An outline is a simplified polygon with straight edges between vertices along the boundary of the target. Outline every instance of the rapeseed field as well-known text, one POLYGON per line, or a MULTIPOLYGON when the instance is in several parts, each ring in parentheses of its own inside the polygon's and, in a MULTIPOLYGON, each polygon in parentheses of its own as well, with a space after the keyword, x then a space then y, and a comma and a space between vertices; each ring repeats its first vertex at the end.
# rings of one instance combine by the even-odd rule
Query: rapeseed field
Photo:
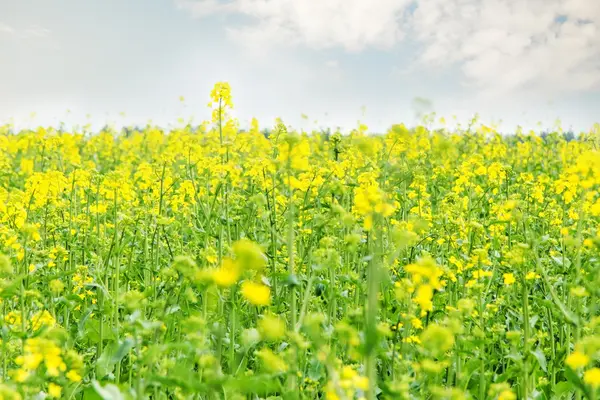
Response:
POLYGON ((120 132, 103 131, 93 135, 45 128, 15 132, 8 126, 0 128, 0 399, 369 399, 600 399, 600 128, 568 140, 562 133, 502 135, 484 125, 453 131, 395 125, 384 135, 370 134, 363 124, 349 134, 297 133, 280 122, 265 135, 255 119, 250 130, 241 131, 232 115, 233 101, 228 83, 217 83, 211 94, 211 120, 194 129, 190 126, 165 131, 153 126, 120 132))

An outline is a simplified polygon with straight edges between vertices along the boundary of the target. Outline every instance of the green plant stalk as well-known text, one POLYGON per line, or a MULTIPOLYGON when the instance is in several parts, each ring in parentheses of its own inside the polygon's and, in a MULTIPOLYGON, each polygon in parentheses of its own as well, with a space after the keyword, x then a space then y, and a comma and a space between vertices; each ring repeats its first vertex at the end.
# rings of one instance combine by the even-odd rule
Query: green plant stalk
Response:
MULTIPOLYGON (((75 196, 75 180, 73 176, 71 187, 71 191, 69 199, 69 213, 68 232, 67 249, 69 254, 69 258, 68 269, 66 267, 67 273, 72 273, 74 264, 72 240, 73 235, 71 233, 72 228, 74 207, 73 204, 75 196)), ((69 307, 65 307, 65 313, 63 322, 64 326, 69 326, 70 311, 69 307)), ((54 304, 52 307, 54 308, 54 304)))
MULTIPOLYGON (((581 280, 581 274, 582 262, 581 258, 582 246, 582 230, 583 226, 582 221, 584 217, 583 209, 584 193, 582 193, 579 203, 577 226, 576 241, 577 245, 575 259, 575 284, 579 287, 581 280)), ((577 318, 582 318, 581 302, 580 298, 574 298, 577 318)), ((575 325, 574 342, 576 345, 579 341, 581 336, 581 324, 575 325)), ((581 395, 580 391, 576 391, 575 400, 581 400, 581 395)), ((591 398, 596 398, 593 394, 591 398)))
POLYGON ((296 333, 299 332, 301 327, 310 301, 312 289, 313 281, 314 283, 314 278, 312 270, 311 270, 304 294, 303 299, 301 304, 300 313, 297 324, 295 325, 294 330, 296 333))
MULTIPOLYGON (((120 245, 118 242, 118 220, 117 216, 118 204, 118 194, 115 188, 114 195, 114 230, 115 252, 114 258, 115 268, 114 291, 115 291, 114 298, 113 321, 115 328, 116 341, 119 343, 120 334, 119 313, 120 278, 120 259, 119 255, 120 249, 120 245)), ((115 378, 117 383, 120 382, 121 360, 118 360, 116 367, 115 378)))
POLYGON ((523 275, 522 290, 522 303, 524 330, 524 342, 523 375, 523 399, 527 399, 529 394, 529 364, 528 360, 529 356, 529 340, 530 336, 529 315, 529 306, 528 293, 529 293, 527 285, 526 280, 524 280, 525 272, 525 267, 524 269, 523 275))
POLYGON ((330 281, 329 290, 329 305, 328 309, 329 319, 329 324, 333 325, 335 323, 337 311, 337 306, 336 299, 337 295, 336 274, 335 267, 331 267, 333 268, 329 268, 330 281))
MULTIPOLYGON (((291 147, 288 159, 288 213, 288 235, 287 239, 288 255, 288 273, 290 277, 293 277, 295 271, 294 232, 294 218, 293 191, 291 185, 291 147)), ((289 290, 290 312, 290 321, 289 325, 291 330, 294 330, 297 322, 296 290, 294 286, 290 285, 289 290)), ((288 386, 289 389, 295 391, 296 393, 300 390, 297 384, 296 374, 292 373, 289 377, 288 386)))
POLYGON ((548 321, 550 341, 552 360, 550 368, 551 368, 551 379, 550 381, 551 389, 552 393, 556 384, 556 347, 554 335, 555 335, 554 330, 554 324, 551 311, 549 307, 546 307, 546 312, 548 321))
MULTIPOLYGON (((8 362, 7 351, 7 344, 5 339, 2 334, 2 381, 6 381, 7 373, 8 362)), ((7 302, 3 302, 3 306, 2 321, 4 321, 4 319, 7 313, 7 302)))
POLYGON ((236 293, 237 289, 235 286, 231 288, 230 299, 230 333, 229 337, 230 341, 229 348, 229 368, 230 374, 234 374, 235 354, 235 346, 236 324, 236 310, 237 306, 236 301, 236 293))
POLYGON ((270 220, 270 240, 272 257, 271 262, 271 270, 273 277, 273 293, 274 297, 278 297, 278 290, 276 273, 277 271, 277 255, 276 232, 277 217, 276 198, 275 194, 276 190, 275 179, 275 175, 274 172, 271 176, 272 187, 271 200, 269 200, 269 194, 267 191, 267 204, 270 204, 270 209, 271 213, 270 220))
POLYGON ((378 297, 380 281, 380 277, 382 241, 382 233, 380 229, 379 215, 375 215, 372 231, 377 233, 375 240, 368 241, 374 243, 370 253, 372 257, 369 263, 367 282, 367 304, 365 312, 365 353, 366 375, 368 379, 369 386, 367 396, 367 400, 376 400, 377 374, 377 348, 378 340, 377 327, 378 297))
MULTIPOLYGON (((480 356, 479 391, 479 399, 485 399, 485 392, 486 387, 485 374, 485 345, 482 345, 482 348, 480 350, 480 356)), ((480 291, 479 298, 479 319, 480 329, 484 330, 484 322, 483 318, 484 308, 484 300, 483 293, 484 292, 480 291)))
MULTIPOLYGON (((293 192, 291 185, 291 147, 290 149, 290 155, 288 158, 288 177, 287 181, 288 185, 288 235, 287 239, 288 261, 288 274, 292 277, 295 272, 295 258, 294 243, 295 239, 294 224, 294 215, 293 192)), ((294 287, 290 286, 289 294, 290 300, 290 325, 291 329, 294 329, 296 322, 296 292, 294 287)))

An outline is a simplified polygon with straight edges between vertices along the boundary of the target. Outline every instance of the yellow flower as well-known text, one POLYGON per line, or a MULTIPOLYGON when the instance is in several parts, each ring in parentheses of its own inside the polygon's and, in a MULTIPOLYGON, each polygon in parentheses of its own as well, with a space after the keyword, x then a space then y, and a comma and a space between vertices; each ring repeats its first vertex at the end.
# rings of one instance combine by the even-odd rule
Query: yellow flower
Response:
POLYGON ((42 354, 38 353, 33 354, 29 353, 30 354, 26 354, 17 360, 17 363, 23 367, 25 369, 29 370, 33 370, 37 369, 39 365, 40 365, 44 358, 42 354))
POLYGON ((259 245, 247 239, 243 239, 235 242, 233 245, 233 250, 236 256, 236 261, 242 270, 249 269, 261 271, 266 265, 267 259, 259 245))
POLYGON ((209 103, 209 106, 212 106, 212 103, 217 103, 222 102, 222 106, 226 106, 233 107, 231 95, 231 90, 230 86, 228 82, 217 82, 214 86, 212 90, 210 95, 211 99, 211 103, 209 103))
POLYGON ((600 368, 591 368, 584 373, 583 379, 585 383, 595 388, 600 387, 600 368))
POLYGON ((369 387, 369 379, 366 377, 362 376, 358 376, 354 378, 354 386, 358 389, 359 389, 363 391, 367 391, 369 387))
POLYGON ((363 228, 365 231, 369 231, 372 229, 373 225, 373 218, 372 214, 369 214, 365 216, 363 224, 363 228))
POLYGON ((328 382, 328 383, 325 390, 325 399, 328 400, 340 400, 340 396, 338 394, 336 390, 336 388, 333 382, 328 382))
POLYGON ((578 351, 576 351, 572 353, 566 358, 565 362, 570 368, 575 369, 581 368, 584 367, 589 364, 590 360, 590 358, 586 355, 578 351))
POLYGON ((31 159, 22 158, 20 165, 21 172, 25 175, 30 175, 33 173, 34 169, 34 161, 31 159))
POLYGON ((272 341, 276 341, 284 337, 286 332, 285 322, 280 318, 274 315, 266 314, 258 323, 258 327, 262 337, 268 340, 272 341))
POLYGON ((392 215, 395 210, 395 206, 388 202, 386 194, 382 191, 376 182, 370 180, 367 184, 363 184, 355 189, 354 210, 360 215, 366 216, 374 212, 382 215, 385 217, 392 215))
POLYGON ((525 277, 526 280, 531 280, 540 278, 540 275, 534 272, 535 271, 531 271, 527 273, 525 277))
POLYGON ((453 333, 449 328, 434 323, 429 325, 421 335, 421 341, 426 349, 435 354, 443 354, 452 348, 455 341, 453 333))
POLYGON ((215 270, 212 274, 213 281, 220 287, 229 287, 233 285, 238 281, 240 274, 238 269, 233 260, 227 258, 223 260, 221 267, 215 270))
POLYGON ((416 329, 423 329, 423 325, 422 321, 418 318, 413 318, 411 321, 412 326, 416 329))
POLYGON ((56 321, 52 315, 48 311, 44 310, 37 313, 32 316, 31 321, 31 327, 34 331, 38 330, 43 327, 47 327, 51 328, 56 325, 56 321))
POLYGON ((15 374, 15 376, 14 378, 16 382, 21 383, 25 382, 28 378, 30 374, 29 372, 23 369, 18 369, 15 374))
POLYGON ((503 273, 504 283, 505 285, 509 286, 515 283, 516 281, 514 274, 510 273, 505 273, 504 275, 503 273))
POLYGON ((57 377, 60 372, 64 372, 66 370, 66 366, 61 357, 60 356, 60 349, 56 348, 52 350, 54 351, 48 352, 45 356, 45 363, 48 376, 57 377))
POLYGON ((252 304, 259 306, 266 306, 270 304, 270 288, 262 283, 258 283, 250 281, 244 281, 242 284, 241 291, 243 296, 246 300, 252 304))
POLYGON ((71 370, 67 372, 65 376, 71 381, 74 382, 81 382, 82 378, 80 374, 76 371, 75 370, 71 370))
POLYGON ((255 352, 255 355, 261 360, 264 367, 269 371, 273 373, 283 373, 287 372, 289 368, 285 360, 278 355, 268 348, 265 348, 255 352))
POLYGON ((425 284, 418 287, 414 301, 420 306, 421 310, 421 314, 425 315, 424 314, 429 311, 433 311, 433 305, 432 301, 434 292, 433 291, 433 287, 429 284, 425 284))
POLYGON ((345 380, 354 378, 354 377, 358 375, 358 373, 351 367, 346 365, 341 369, 340 378, 345 380))
POLYGON ((498 396, 498 400, 516 400, 517 397, 516 396, 512 390, 506 389, 508 390, 503 390, 498 396))
POLYGON ((5 315, 4 320, 7 324, 14 326, 16 326, 20 325, 22 320, 20 314, 14 311, 10 311, 5 315))
POLYGON ((406 343, 410 343, 421 344, 421 340, 418 336, 412 335, 411 335, 402 340, 406 343))
POLYGON ((577 287, 572 287, 570 290, 570 294, 577 297, 585 297, 589 295, 589 294, 585 288, 581 286, 575 286, 577 287))
POLYGON ((49 383, 48 388, 48 395, 52 398, 60 398, 62 392, 62 388, 58 385, 54 383, 49 383))

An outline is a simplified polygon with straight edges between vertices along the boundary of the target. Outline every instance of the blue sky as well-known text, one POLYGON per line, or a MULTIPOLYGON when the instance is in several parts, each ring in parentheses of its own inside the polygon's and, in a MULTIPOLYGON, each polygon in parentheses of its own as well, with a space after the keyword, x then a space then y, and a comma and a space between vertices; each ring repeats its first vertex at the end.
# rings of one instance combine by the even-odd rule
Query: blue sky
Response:
POLYGON ((97 127, 107 122, 118 125, 153 122, 165 126, 193 117, 196 122, 209 118, 208 95, 214 82, 223 80, 231 82, 237 116, 243 126, 255 116, 267 127, 278 117, 297 128, 332 127, 353 128, 359 119, 378 132, 399 121, 413 125, 421 108, 416 106, 415 97, 427 99, 427 109, 451 120, 454 114, 463 123, 478 112, 487 123, 503 120, 502 129, 509 132, 518 124, 528 128, 550 128, 559 117, 564 127, 587 131, 600 117, 600 4, 590 0, 119 0, 0 0, 0 124, 11 121, 17 126, 92 124, 97 127), (302 121, 301 114, 309 115, 311 121, 302 121))

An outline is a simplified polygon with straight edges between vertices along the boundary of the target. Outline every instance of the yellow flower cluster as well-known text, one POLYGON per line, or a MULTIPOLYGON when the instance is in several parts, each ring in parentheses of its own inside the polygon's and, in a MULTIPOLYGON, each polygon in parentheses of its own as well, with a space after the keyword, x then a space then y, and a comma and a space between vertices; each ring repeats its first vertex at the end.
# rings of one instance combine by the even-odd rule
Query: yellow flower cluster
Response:
POLYGON ((369 382, 368 378, 359 374, 355 369, 348 365, 344 365, 341 369, 336 380, 330 380, 326 386, 325 397, 328 400, 350 399, 355 397, 355 393, 365 393, 369 387, 369 382))
POLYGON ((361 122, 351 132, 296 132, 279 119, 262 127, 254 118, 247 131, 232 115, 233 101, 230 84, 219 81, 210 93, 209 118, 195 127, 191 122, 166 131, 150 122, 145 127, 117 130, 107 127, 93 134, 89 128, 16 130, 10 125, 0 126, 0 268, 0 399, 86 397, 94 390, 108 397, 129 397, 129 387, 140 398, 208 398, 219 392, 233 399, 284 395, 289 392, 299 399, 493 398, 497 399, 573 397, 576 392, 592 399, 600 393, 600 319, 596 316, 600 294, 600 125, 575 137, 558 131, 540 135, 520 131, 506 136, 474 119, 468 128, 430 130, 433 115, 414 128, 399 124, 377 135, 361 122))
POLYGON ((64 373, 67 369, 67 367, 61 356, 62 351, 55 343, 47 339, 37 338, 27 339, 24 348, 24 355, 17 357, 16 362, 20 367, 15 373, 15 380, 18 382, 23 382, 29 378, 43 363, 47 375, 51 377, 58 377, 60 373, 64 373))
POLYGON ((405 278, 399 287, 400 291, 405 291, 410 294, 414 294, 412 298, 414 303, 418 304, 422 316, 433 310, 433 299, 435 290, 442 289, 444 282, 442 279, 443 273, 442 269, 431 256, 424 256, 415 263, 405 266, 404 270, 409 274, 410 278, 405 278))

